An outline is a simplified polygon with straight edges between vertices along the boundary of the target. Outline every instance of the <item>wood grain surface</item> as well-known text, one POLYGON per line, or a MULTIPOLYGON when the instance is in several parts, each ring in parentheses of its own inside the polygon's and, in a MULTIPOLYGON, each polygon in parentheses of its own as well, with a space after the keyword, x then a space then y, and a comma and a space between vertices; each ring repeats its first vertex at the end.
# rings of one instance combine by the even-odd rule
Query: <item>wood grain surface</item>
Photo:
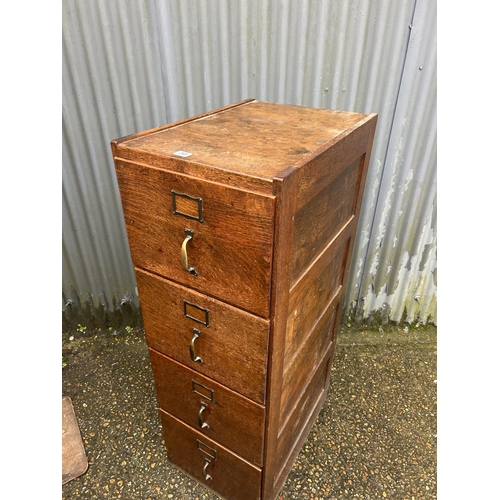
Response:
POLYGON ((121 142, 119 146, 164 157, 175 157, 174 153, 180 150, 191 153, 187 160, 214 167, 225 172, 241 173, 255 177, 272 180, 291 165, 316 155, 326 143, 358 124, 366 116, 361 114, 255 101, 235 107, 194 120, 187 121, 183 125, 147 134, 121 142))
POLYGON ((292 282, 296 281, 304 271, 335 236, 350 220, 354 215, 355 204, 359 179, 362 173, 360 166, 360 158, 350 165, 328 184, 314 197, 305 204, 297 213, 295 217, 292 270, 292 282))

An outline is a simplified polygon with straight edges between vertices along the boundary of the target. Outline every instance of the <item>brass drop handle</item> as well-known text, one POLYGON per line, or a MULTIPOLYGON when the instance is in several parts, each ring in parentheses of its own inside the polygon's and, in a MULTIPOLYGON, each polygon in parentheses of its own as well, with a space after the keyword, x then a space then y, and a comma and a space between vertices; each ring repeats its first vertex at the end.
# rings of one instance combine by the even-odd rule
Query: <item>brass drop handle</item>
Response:
POLYGON ((195 346, 194 344, 197 338, 201 335, 201 331, 195 328, 192 329, 194 333, 190 343, 190 353, 191 359, 195 362, 199 362, 203 364, 204 362, 202 358, 196 355, 195 350, 195 346))
POLYGON ((210 461, 208 458, 205 458, 205 464, 203 469, 204 477, 205 475, 205 480, 212 480, 212 476, 209 475, 206 471, 211 462, 210 461))
POLYGON ((197 276, 198 274, 197 270, 193 267, 188 264, 187 246, 188 242, 194 237, 194 231, 189 229, 185 228, 185 234, 186 236, 182 244, 181 251, 181 257, 183 268, 191 274, 197 276))
POLYGON ((205 409, 206 409, 208 405, 206 403, 202 402, 201 403, 201 407, 198 413, 198 423, 199 425, 203 430, 204 428, 208 429, 210 428, 209 424, 203 421, 203 413, 205 409))

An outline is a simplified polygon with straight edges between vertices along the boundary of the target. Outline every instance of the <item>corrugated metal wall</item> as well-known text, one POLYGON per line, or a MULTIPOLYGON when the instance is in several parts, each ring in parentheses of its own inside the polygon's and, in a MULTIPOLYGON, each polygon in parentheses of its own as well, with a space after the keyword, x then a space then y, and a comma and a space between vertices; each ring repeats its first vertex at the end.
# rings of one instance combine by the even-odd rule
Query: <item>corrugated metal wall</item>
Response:
POLYGON ((347 293, 353 314, 357 319, 378 314, 381 320, 437 322, 437 300, 436 161, 437 154, 436 99, 437 62, 436 51, 436 2, 417 0, 407 23, 407 44, 404 61, 394 100, 395 104, 388 130, 387 138, 382 140, 384 148, 376 151, 371 164, 372 169, 367 188, 347 293))
POLYGON ((358 319, 379 315, 382 321, 436 321, 436 3, 430 0, 283 1, 162 0, 76 0, 63 3, 63 309, 65 318, 79 318, 91 314, 98 323, 137 309, 138 301, 109 145, 112 139, 252 97, 268 101, 380 114, 346 300, 348 314, 358 319))

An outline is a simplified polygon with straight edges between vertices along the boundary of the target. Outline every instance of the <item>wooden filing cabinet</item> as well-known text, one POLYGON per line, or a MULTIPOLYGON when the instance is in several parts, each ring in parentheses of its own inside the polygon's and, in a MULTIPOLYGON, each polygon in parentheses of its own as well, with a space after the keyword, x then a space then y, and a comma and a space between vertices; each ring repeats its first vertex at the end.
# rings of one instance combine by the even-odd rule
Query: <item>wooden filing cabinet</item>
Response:
POLYGON ((336 336, 377 117, 376 113, 367 115, 247 100, 212 112, 112 141, 112 148, 159 404, 168 460, 222 497, 232 500, 275 499, 314 422, 326 396, 336 336))

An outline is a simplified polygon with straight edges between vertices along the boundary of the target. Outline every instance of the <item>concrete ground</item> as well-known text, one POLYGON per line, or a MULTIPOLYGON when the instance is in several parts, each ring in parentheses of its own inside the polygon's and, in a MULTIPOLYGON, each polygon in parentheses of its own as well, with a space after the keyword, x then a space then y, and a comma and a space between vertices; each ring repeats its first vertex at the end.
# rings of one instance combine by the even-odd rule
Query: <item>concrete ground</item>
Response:
MULTIPOLYGON (((339 334, 327 400, 277 499, 436 499, 436 436, 437 430, 436 331, 435 327, 385 327, 378 330, 358 330, 344 326, 339 334)), ((62 487, 62 499, 92 498, 138 500, 168 499, 215 500, 217 496, 169 464, 166 459, 152 373, 143 331, 124 332, 66 332, 63 336, 62 395, 71 396, 89 463, 87 472, 62 487)))

